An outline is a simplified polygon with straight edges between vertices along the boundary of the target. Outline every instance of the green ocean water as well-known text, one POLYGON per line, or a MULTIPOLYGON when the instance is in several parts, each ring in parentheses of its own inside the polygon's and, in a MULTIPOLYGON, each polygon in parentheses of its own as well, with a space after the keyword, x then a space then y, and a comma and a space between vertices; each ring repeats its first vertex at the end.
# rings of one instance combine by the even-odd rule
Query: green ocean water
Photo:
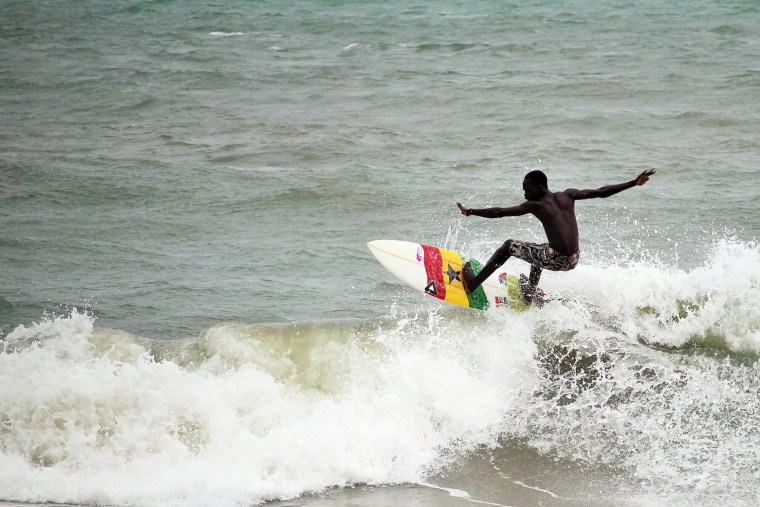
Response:
MULTIPOLYGON (((507 505, 518 484, 535 487, 523 501, 562 504, 752 504, 757 501, 760 326, 759 206, 760 7, 756 1, 598 2, 579 1, 309 2, 200 2, 194 1, 6 1, 0 4, 0 334, 0 379, 6 387, 0 397, 0 500, 142 505, 175 504, 240 505, 356 484, 428 484, 466 491, 479 500, 507 505), (520 203, 522 176, 535 168, 548 173, 550 189, 587 188, 626 181, 653 165, 659 171, 646 186, 577 205, 583 255, 577 270, 543 275, 543 289, 582 302, 524 314, 467 314, 403 288, 370 257, 367 240, 400 239, 439 245, 485 260, 506 238, 544 241, 540 224, 531 217, 491 220, 461 217, 454 203, 477 207, 520 203), (545 484, 556 463, 565 464, 569 483, 545 484), (585 469, 606 478, 595 490, 585 469), (91 486, 93 477, 105 477, 111 486, 91 486), (149 475, 166 472, 160 486, 149 475)), ((512 271, 527 272, 527 266, 510 260, 512 271)))

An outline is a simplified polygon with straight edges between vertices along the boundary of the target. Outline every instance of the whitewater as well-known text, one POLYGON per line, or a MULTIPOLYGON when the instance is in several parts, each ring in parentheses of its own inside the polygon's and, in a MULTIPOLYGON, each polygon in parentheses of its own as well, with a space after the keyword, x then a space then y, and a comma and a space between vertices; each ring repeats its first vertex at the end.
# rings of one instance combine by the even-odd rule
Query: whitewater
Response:
POLYGON ((0 362, 2 431, 0 435, 0 488, 7 500, 108 505, 247 505, 358 484, 436 483, 438 475, 473 453, 488 453, 493 467, 499 467, 499 449, 521 441, 542 454, 617 470, 616 498, 678 498, 678 504, 708 496, 757 501, 759 389, 760 315, 754 302, 760 295, 760 250, 757 245, 722 241, 706 264, 691 271, 649 264, 614 267, 581 266, 550 286, 553 294, 571 294, 576 299, 521 313, 498 309, 483 313, 440 307, 424 312, 395 311, 384 319, 303 322, 277 325, 223 324, 205 330, 198 338, 178 341, 151 340, 117 330, 98 327, 96 319, 79 310, 15 329, 5 337, 0 362))

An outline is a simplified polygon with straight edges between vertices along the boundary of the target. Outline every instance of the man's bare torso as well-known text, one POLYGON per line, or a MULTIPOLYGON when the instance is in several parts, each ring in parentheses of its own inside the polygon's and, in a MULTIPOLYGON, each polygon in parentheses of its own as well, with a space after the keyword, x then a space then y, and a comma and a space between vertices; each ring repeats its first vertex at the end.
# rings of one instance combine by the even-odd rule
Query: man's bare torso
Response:
POLYGON ((550 246, 561 254, 571 255, 579 250, 578 228, 574 208, 575 200, 567 195, 566 191, 561 192, 549 192, 537 201, 532 201, 531 213, 539 219, 543 226, 550 246))

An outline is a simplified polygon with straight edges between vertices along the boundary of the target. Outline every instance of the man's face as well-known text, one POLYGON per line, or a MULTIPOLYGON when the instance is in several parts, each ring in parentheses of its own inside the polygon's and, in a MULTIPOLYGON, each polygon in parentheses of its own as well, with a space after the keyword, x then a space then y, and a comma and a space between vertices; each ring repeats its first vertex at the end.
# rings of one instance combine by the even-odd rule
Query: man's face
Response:
POLYGON ((544 193, 543 189, 537 184, 527 179, 523 179, 523 187, 525 199, 533 201, 538 200, 543 197, 544 193))

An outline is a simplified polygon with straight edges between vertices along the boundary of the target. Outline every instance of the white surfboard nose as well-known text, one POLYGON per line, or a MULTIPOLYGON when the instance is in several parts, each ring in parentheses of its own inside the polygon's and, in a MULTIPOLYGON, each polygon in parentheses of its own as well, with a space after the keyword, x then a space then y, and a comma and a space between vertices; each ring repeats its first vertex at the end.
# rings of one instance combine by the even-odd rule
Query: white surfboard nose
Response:
POLYGON ((421 254, 421 245, 417 243, 395 240, 376 240, 368 242, 368 247, 379 263, 395 276, 405 283, 416 288, 421 285, 423 288, 427 282, 427 276, 425 272, 424 258, 421 254))

